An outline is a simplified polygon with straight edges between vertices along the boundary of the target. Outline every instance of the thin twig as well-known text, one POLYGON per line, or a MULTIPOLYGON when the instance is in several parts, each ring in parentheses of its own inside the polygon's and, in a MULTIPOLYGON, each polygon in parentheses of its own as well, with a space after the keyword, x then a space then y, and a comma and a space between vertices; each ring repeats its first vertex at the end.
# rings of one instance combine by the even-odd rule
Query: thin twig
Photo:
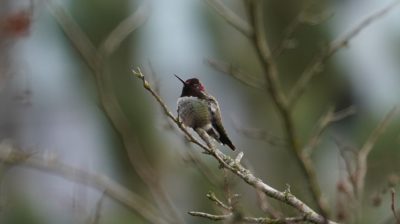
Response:
MULTIPOLYGON (((314 211, 308 206, 289 192, 282 192, 275 189, 265 183, 260 179, 252 174, 249 170, 243 167, 240 163, 236 163, 234 159, 224 154, 218 148, 210 148, 197 140, 194 136, 190 134, 180 121, 176 118, 175 118, 159 95, 154 91, 139 68, 136 69, 132 69, 133 74, 142 81, 144 87, 155 99, 161 107, 163 111, 177 126, 191 142, 197 145, 202 149, 206 151, 208 155, 212 156, 219 162, 222 167, 227 169, 233 173, 254 188, 260 190, 270 197, 274 198, 291 206, 305 216, 304 219, 313 223, 326 223, 326 219, 314 211)), ((328 221, 329 224, 333 224, 336 222, 328 221)))
POLYGON ((218 14, 236 29, 240 32, 246 36, 250 38, 254 35, 254 31, 252 27, 229 8, 223 4, 220 0, 206 0, 207 4, 213 8, 218 14))
POLYGON ((281 217, 281 213, 274 208, 272 206, 269 202, 267 197, 261 190, 257 189, 256 188, 257 200, 258 204, 262 211, 269 215, 270 217, 275 218, 281 217))
POLYGON ((395 219, 397 224, 400 224, 400 218, 397 214, 396 208, 395 197, 396 192, 395 192, 394 188, 391 188, 391 209, 393 213, 393 215, 395 219))
POLYGON ((100 198, 96 204, 96 208, 92 223, 93 224, 99 224, 100 222, 101 216, 101 212, 103 204, 104 198, 105 200, 105 194, 106 196, 105 192, 103 192, 100 198))
POLYGON ((207 193, 206 197, 220 207, 228 211, 231 211, 232 209, 233 208, 229 206, 224 203, 219 199, 216 196, 214 192, 210 192, 208 193, 207 193))
POLYGON ((312 79, 317 75, 321 73, 322 69, 327 60, 338 51, 343 48, 347 46, 350 41, 364 29, 377 20, 387 14, 397 6, 398 6, 400 2, 399 0, 395 0, 383 8, 377 11, 369 16, 363 20, 346 34, 342 37, 332 42, 322 53, 317 55, 314 59, 301 75, 299 79, 293 87, 289 95, 288 99, 290 107, 294 105, 297 101, 303 94, 312 79))
POLYGON ((287 140, 284 139, 280 137, 274 135, 270 132, 266 130, 258 128, 248 127, 244 127, 243 124, 239 123, 238 119, 232 118, 232 123, 234 128, 237 132, 245 137, 250 138, 248 139, 260 140, 264 141, 272 146, 279 147, 287 147, 288 145, 287 140))
MULTIPOLYGON (((197 154, 191 150, 187 150, 187 153, 186 151, 189 160, 195 165, 198 170, 211 185, 218 186, 223 182, 220 177, 221 176, 216 175, 204 162, 202 162, 197 154)), ((187 143, 186 139, 185 140, 187 143)))
POLYGON ((350 106, 350 107, 343 110, 335 113, 334 111, 334 107, 330 107, 326 113, 320 119, 316 126, 312 135, 309 139, 308 143, 304 146, 303 154, 310 156, 315 149, 319 143, 321 139, 321 137, 324 132, 332 123, 337 122, 348 117, 352 115, 356 112, 354 106, 350 106))
POLYGON ((230 173, 228 173, 229 171, 225 169, 223 169, 223 189, 225 193, 225 197, 228 203, 228 206, 232 212, 235 208, 236 203, 236 199, 235 201, 232 199, 235 199, 235 195, 232 192, 231 188, 231 184, 229 176, 230 173))
MULTIPOLYGON (((240 223, 252 223, 273 224, 277 224, 298 223, 304 223, 305 219, 305 217, 293 217, 278 219, 274 219, 262 217, 258 218, 254 217, 242 217, 240 221, 240 223)), ((216 215, 202 212, 198 212, 192 211, 188 213, 193 216, 205 218, 210 220, 217 221, 233 219, 235 218, 233 213, 228 214, 224 215, 216 215)))
POLYGON ((337 122, 342 120, 355 114, 356 114, 357 111, 355 106, 349 106, 349 107, 340 111, 335 112, 332 118, 331 117, 331 122, 337 122))
POLYGON ((291 39, 302 23, 304 23, 303 18, 306 11, 310 6, 310 1, 305 3, 300 10, 293 20, 290 23, 287 27, 284 32, 283 37, 276 47, 274 48, 273 53, 274 57, 277 57, 281 55, 283 51, 287 48, 287 43, 292 40, 291 39))
POLYGON ((284 51, 284 50, 288 48, 287 46, 290 41, 293 41, 292 38, 295 32, 298 28, 302 22, 300 19, 300 18, 302 14, 301 12, 289 25, 285 31, 282 39, 278 45, 273 49, 272 54, 276 57, 280 56, 284 51))
POLYGON ((262 89, 265 87, 264 80, 259 78, 257 78, 247 74, 239 68, 238 67, 231 64, 213 59, 205 59, 205 64, 206 62, 209 66, 218 71, 229 75, 233 77, 239 81, 243 84, 250 87, 258 89, 262 89))
POLYGON ((232 213, 224 215, 215 215, 202 212, 190 211, 188 214, 199 217, 206 218, 215 221, 225 220, 233 216, 233 214, 232 213))
POLYGON ((392 120, 398 112, 398 108, 396 106, 388 113, 372 132, 364 144, 359 151, 357 157, 357 163, 356 174, 355 176, 357 180, 357 185, 355 189, 356 195, 360 201, 361 197, 362 198, 365 181, 365 177, 367 172, 367 159, 369 154, 375 145, 380 136, 383 134, 392 120))
MULTIPOLYGON (((355 176, 355 169, 354 167, 356 162, 353 162, 356 160, 352 160, 346 156, 345 151, 346 153, 346 149, 354 149, 349 147, 351 146, 349 146, 344 144, 339 138, 335 137, 334 136, 334 141, 336 144, 339 151, 339 153, 344 162, 346 171, 348 176, 348 179, 346 179, 350 182, 352 189, 351 187, 351 192, 349 192, 348 196, 353 199, 356 198, 356 194, 357 180, 355 176)), ((355 153, 355 151, 356 150, 352 151, 355 158, 356 151, 355 153)))

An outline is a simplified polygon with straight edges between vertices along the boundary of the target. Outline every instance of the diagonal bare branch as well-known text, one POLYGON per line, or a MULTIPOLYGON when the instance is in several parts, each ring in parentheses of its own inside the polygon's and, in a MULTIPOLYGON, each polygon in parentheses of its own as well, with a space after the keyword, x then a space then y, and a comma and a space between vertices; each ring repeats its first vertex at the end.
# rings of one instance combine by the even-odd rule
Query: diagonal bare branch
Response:
POLYGON ((231 25, 240 32, 246 36, 250 38, 254 35, 254 31, 252 27, 244 20, 241 18, 229 8, 220 0, 206 0, 207 4, 213 8, 217 13, 231 25))
POLYGON ((205 62, 211 67, 218 71, 229 75, 235 78, 239 81, 245 85, 258 89, 262 89, 265 87, 264 80, 247 74, 239 68, 238 67, 233 65, 233 64, 226 63, 212 59, 205 59, 205 62))
POLYGON ((232 209, 232 207, 228 205, 227 205, 219 199, 217 197, 214 192, 209 191, 211 192, 207 193, 206 197, 220 207, 228 211, 231 211, 232 209))
POLYGON ((170 111, 167 106, 158 94, 153 89, 145 77, 140 68, 132 69, 133 74, 142 81, 144 87, 155 99, 161 107, 163 111, 177 126, 181 130, 188 140, 197 145, 209 155, 215 158, 219 162, 222 167, 227 169, 257 190, 261 191, 268 196, 291 206, 304 215, 304 219, 313 223, 323 223, 334 224, 335 222, 327 220, 322 216, 318 214, 307 205, 289 192, 287 191, 282 192, 275 189, 265 183, 248 170, 238 163, 232 158, 226 155, 216 148, 210 148, 197 140, 170 111))
POLYGON ((124 20, 119 23, 108 35, 100 46, 99 51, 101 55, 108 55, 112 54, 129 35, 138 28, 144 24, 147 20, 150 14, 150 5, 149 1, 145 1, 136 9, 137 10, 124 20))
POLYGON ((377 11, 366 18, 342 37, 332 42, 322 53, 315 56, 309 65, 304 71, 301 75, 298 81, 296 82, 291 91, 288 98, 289 100, 289 105, 293 106, 297 101, 303 94, 309 85, 310 81, 317 75, 320 74, 324 65, 329 58, 341 49, 347 46, 351 40, 363 30, 374 22, 386 15, 396 7, 400 4, 400 0, 395 0, 383 8, 377 11))
POLYGON ((96 70, 97 64, 96 52, 96 48, 79 26, 75 21, 70 13, 62 7, 58 1, 54 0, 47 0, 47 5, 49 10, 60 26, 75 48, 81 55, 84 60, 92 70, 96 70))
POLYGON ((286 98, 282 89, 278 75, 278 71, 276 63, 272 55, 270 48, 266 39, 266 35, 264 25, 264 18, 263 12, 262 1, 252 1, 249 9, 250 13, 251 24, 254 28, 255 32, 254 38, 251 39, 254 47, 256 51, 257 55, 264 70, 264 74, 267 86, 267 89, 271 96, 279 111, 283 111, 285 109, 287 102, 286 98))

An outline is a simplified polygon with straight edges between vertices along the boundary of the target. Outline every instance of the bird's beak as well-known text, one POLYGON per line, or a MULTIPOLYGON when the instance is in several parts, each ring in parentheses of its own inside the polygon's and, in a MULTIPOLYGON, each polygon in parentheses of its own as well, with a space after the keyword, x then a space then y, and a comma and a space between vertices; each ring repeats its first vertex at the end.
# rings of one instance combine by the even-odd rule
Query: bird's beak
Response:
POLYGON ((178 76, 175 74, 174 74, 176 78, 178 78, 185 86, 186 84, 186 82, 178 76))

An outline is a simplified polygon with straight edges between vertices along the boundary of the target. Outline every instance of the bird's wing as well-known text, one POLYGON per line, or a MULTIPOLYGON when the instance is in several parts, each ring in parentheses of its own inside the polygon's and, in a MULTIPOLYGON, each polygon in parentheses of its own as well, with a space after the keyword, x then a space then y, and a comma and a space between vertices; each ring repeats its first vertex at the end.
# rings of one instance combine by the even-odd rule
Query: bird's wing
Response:
POLYGON ((214 129, 218 132, 220 142, 227 145, 233 150, 235 149, 235 147, 232 143, 227 134, 222 124, 222 121, 220 109, 219 105, 217 101, 214 97, 210 96, 208 96, 208 99, 210 111, 212 119, 212 125, 214 129))

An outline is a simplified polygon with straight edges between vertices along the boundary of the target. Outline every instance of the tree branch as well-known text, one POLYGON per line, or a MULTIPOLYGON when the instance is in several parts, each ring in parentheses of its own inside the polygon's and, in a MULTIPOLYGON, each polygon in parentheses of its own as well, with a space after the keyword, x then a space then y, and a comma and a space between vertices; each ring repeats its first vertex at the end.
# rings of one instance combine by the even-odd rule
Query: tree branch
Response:
POLYGON ((51 14, 56 20, 59 25, 65 34, 71 42, 75 48, 82 57, 92 71, 96 70, 97 64, 95 54, 96 56, 96 48, 72 17, 73 16, 67 12, 57 1, 53 0, 47 0, 47 5, 51 14))
POLYGON ((232 209, 233 208, 229 206, 224 203, 219 199, 216 196, 214 192, 210 192, 208 193, 207 193, 206 197, 220 207, 228 211, 231 211, 232 209))
POLYGON ((400 218, 397 214, 396 208, 395 197, 396 192, 395 192, 394 188, 391 188, 391 208, 392 212, 397 224, 400 224, 400 218))
POLYGON ((147 1, 145 1, 136 9, 137 10, 124 20, 119 23, 109 34, 105 39, 101 45, 99 49, 100 54, 105 55, 109 55, 115 51, 119 47, 123 40, 124 40, 134 31, 141 26, 146 22, 150 14, 150 3, 147 1))
MULTIPOLYGON (((304 217, 292 217, 279 219, 273 219, 262 217, 258 218, 252 217, 240 217, 238 221, 240 221, 240 223, 252 223, 273 224, 277 224, 298 223, 304 223, 305 219, 304 217)), ((231 213, 226 215, 214 215, 208 213, 192 211, 188 213, 193 216, 200 217, 215 221, 227 220, 231 219, 235 219, 235 214, 231 213)))
POLYGON ((69 14, 56 1, 48 0, 50 9, 64 31, 73 45, 82 56, 84 60, 92 70, 95 78, 97 90, 100 100, 100 107, 107 117, 115 130, 119 135, 126 150, 130 162, 133 168, 147 186, 155 201, 160 208, 160 212, 164 212, 166 216, 172 216, 167 219, 173 219, 173 223, 184 223, 183 219, 179 215, 175 210, 166 193, 158 180, 156 172, 141 153, 142 148, 139 140, 132 129, 129 121, 121 107, 113 89, 111 75, 106 72, 106 63, 105 59, 112 54, 127 37, 130 34, 143 24, 148 19, 150 8, 149 3, 145 1, 128 17, 119 23, 116 27, 105 39, 99 48, 100 49, 96 49, 79 26, 69 14))
POLYGON ((324 65, 329 58, 342 48, 347 46, 350 41, 364 29, 374 22, 381 18, 392 10, 399 5, 400 1, 399 0, 395 0, 383 8, 372 14, 363 20, 355 27, 342 37, 334 41, 329 45, 325 51, 315 57, 310 64, 304 71, 297 82, 296 82, 291 91, 288 98, 289 104, 292 107, 303 94, 308 86, 310 82, 316 75, 320 74, 324 65))
POLYGON ((306 178, 308 186, 314 200, 315 201, 322 216, 327 217, 327 209, 321 199, 321 192, 316 177, 315 171, 312 164, 312 161, 307 157, 302 154, 300 145, 299 145, 295 131, 294 123, 286 97, 281 87, 278 76, 278 72, 276 64, 271 54, 271 51, 268 45, 266 38, 263 19, 263 10, 262 1, 256 1, 252 0, 250 4, 249 12, 252 26, 254 27, 255 33, 253 43, 263 68, 264 68, 264 73, 267 85, 267 89, 273 100, 282 118, 284 129, 290 145, 295 155, 295 157, 300 166, 302 172, 306 178))
POLYGON ((105 198, 105 192, 103 192, 100 198, 96 204, 96 207, 94 215, 92 219, 91 224, 99 224, 101 219, 101 211, 103 206, 103 202, 105 198))
POLYGON ((379 138, 387 128, 390 123, 394 117, 398 113, 398 109, 399 108, 395 107, 382 119, 377 126, 372 132, 364 144, 359 151, 357 157, 356 171, 355 176, 357 185, 355 187, 355 195, 359 200, 362 198, 365 181, 365 177, 367 172, 367 159, 369 154, 375 145, 379 138))
MULTIPOLYGON (((182 123, 178 121, 170 111, 167 106, 161 98, 152 88, 139 68, 132 70, 133 74, 142 81, 144 89, 148 90, 161 107, 166 115, 171 119, 184 134, 189 141, 197 145, 205 151, 209 155, 215 158, 219 162, 222 167, 227 169, 233 173, 254 188, 260 190, 268 196, 278 200, 291 206, 300 212, 304 216, 304 220, 314 223, 327 223, 324 217, 318 214, 303 202, 289 192, 287 191, 282 192, 275 189, 265 183, 260 179, 252 174, 249 170, 243 167, 240 163, 236 163, 234 159, 222 153, 219 149, 206 146, 198 141, 194 136, 189 133, 182 123)), ((328 221, 329 224, 333 224, 336 222, 328 221)))
POLYGON ((254 31, 252 27, 235 13, 230 9, 223 4, 220 0, 206 0, 207 4, 212 8, 224 19, 233 27, 246 36, 250 38, 254 35, 254 31))
POLYGON ((247 74, 239 68, 235 66, 232 64, 226 63, 212 59, 205 59, 205 61, 209 66, 218 71, 229 75, 233 77, 245 85, 258 89, 262 89, 265 87, 264 80, 259 78, 257 78, 247 74))
POLYGON ((338 112, 334 113, 334 108, 332 107, 329 108, 325 115, 322 116, 316 126, 314 132, 305 146, 303 150, 303 154, 307 155, 305 156, 310 156, 317 146, 318 145, 322 135, 327 128, 328 128, 331 123, 337 122, 345 118, 354 114, 355 112, 355 108, 354 106, 350 106, 350 107, 338 112))

